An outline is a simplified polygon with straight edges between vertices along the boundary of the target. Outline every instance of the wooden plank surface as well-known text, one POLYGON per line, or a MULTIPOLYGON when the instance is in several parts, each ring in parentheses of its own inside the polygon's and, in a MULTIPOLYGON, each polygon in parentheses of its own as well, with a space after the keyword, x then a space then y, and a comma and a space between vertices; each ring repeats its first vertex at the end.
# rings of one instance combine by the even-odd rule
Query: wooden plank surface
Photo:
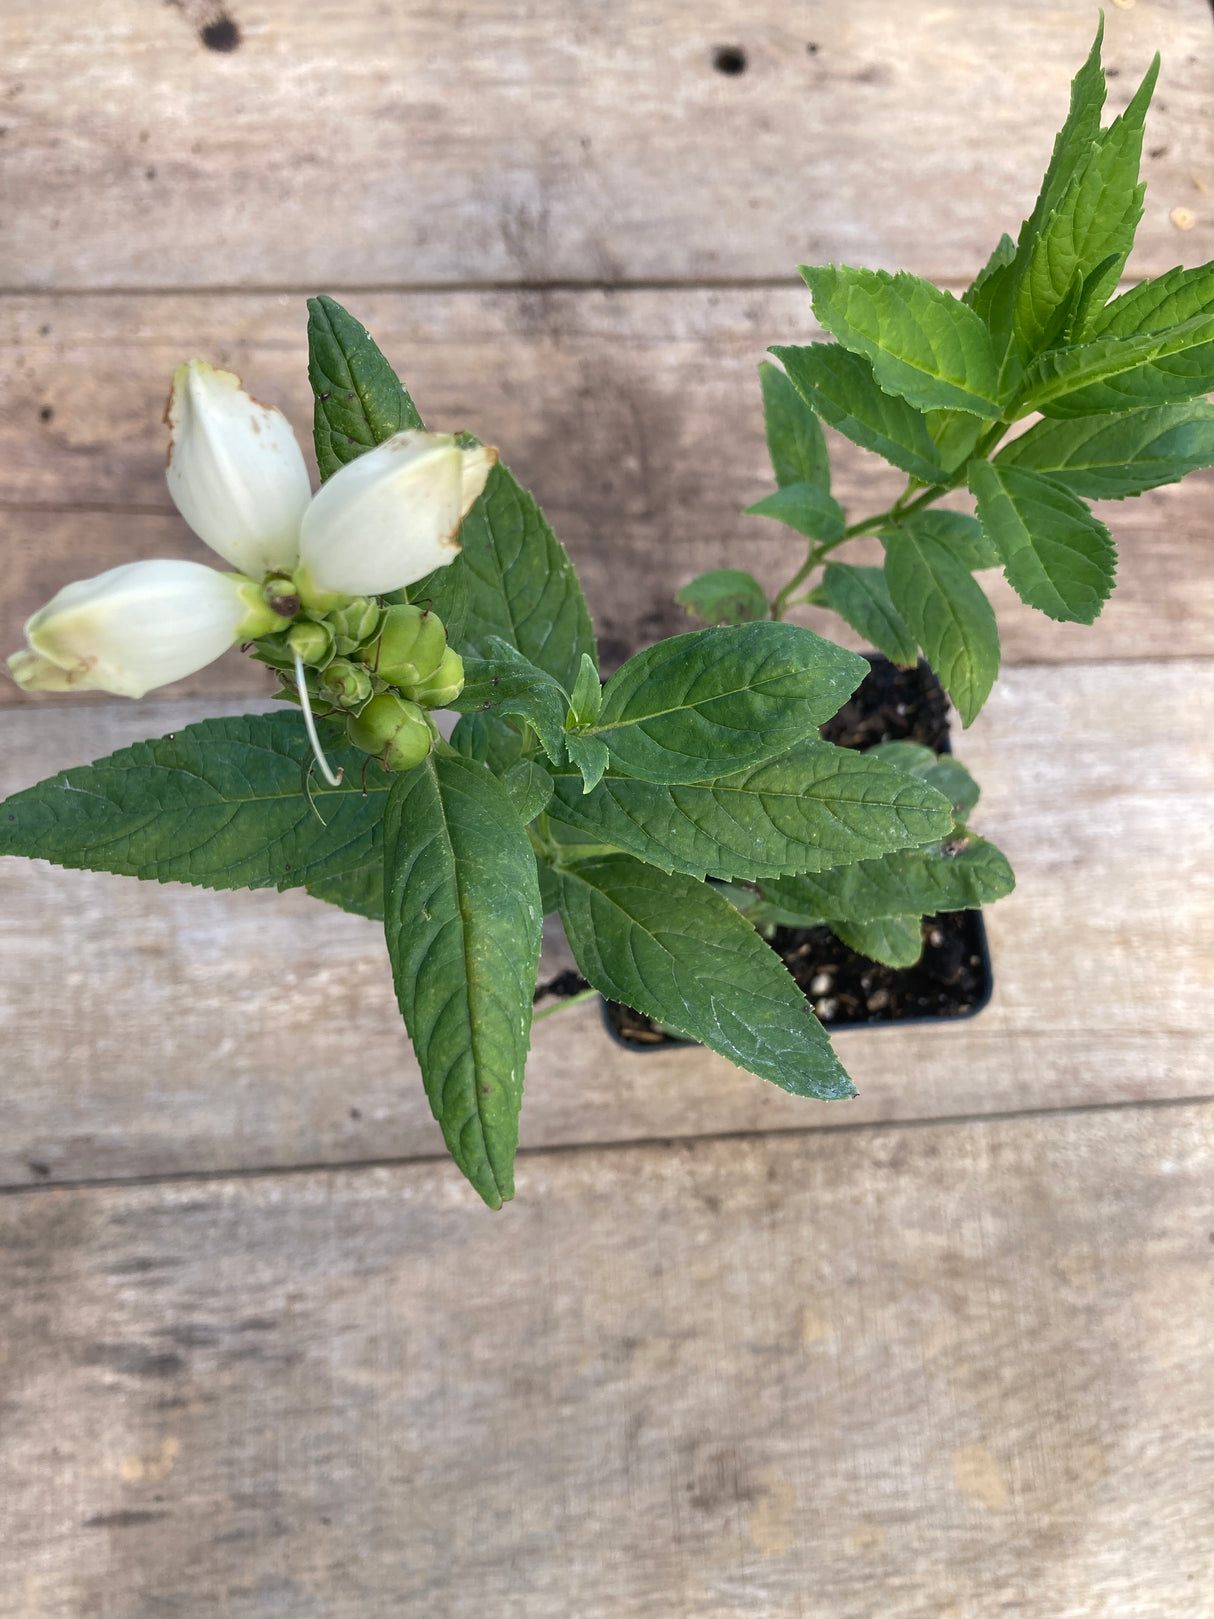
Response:
MULTIPOLYGON (((750 568, 772 588, 795 569, 803 543, 789 529, 741 511, 771 487, 755 368, 769 342, 806 340, 817 332, 805 289, 365 295, 350 300, 407 378, 430 422, 441 427, 468 426, 492 442, 538 495, 583 575, 608 669, 651 640, 687 627, 674 592, 700 570, 726 565, 750 568)), ((236 368, 259 397, 282 403, 306 445, 311 430, 302 296, 0 298, 0 547, 7 569, 0 615, 0 652, 19 646, 24 620, 66 582, 140 556, 181 555, 213 560, 173 511, 164 480, 163 400, 174 365, 193 353, 236 368)), ((1214 570, 1209 567, 1211 476, 1203 474, 1134 501, 1101 503, 1121 551, 1120 588, 1096 626, 1058 625, 1022 606, 996 574, 985 576, 998 608, 1007 663, 1214 655, 1214 570)), ((870 513, 899 492, 903 481, 881 462, 834 436, 835 490, 854 515, 870 513)), ((265 671, 236 654, 172 689, 175 695, 269 692, 265 671)), ((860 644, 832 614, 806 612, 803 621, 839 640, 860 644)), ((0 679, 0 704, 29 702, 0 679)))
MULTIPOLYGON (((1019 877, 1016 893, 987 911, 997 985, 993 1005, 972 1022, 940 1027, 840 1031, 837 1044, 862 1093, 852 1104, 799 1101, 699 1049, 638 1057, 612 1045, 592 1004, 538 1024, 523 1112, 523 1141, 539 1146, 968 1114, 1208 1094, 1214 1062, 1209 1006, 1214 979, 1214 753, 1209 742, 1214 665, 1180 664, 1019 669, 1009 674, 958 749, 985 789, 973 823, 1005 849, 1019 877)), ((6 1075, 0 1110, 0 1180, 6 1183, 406 1157, 442 1152, 394 1002, 380 930, 298 894, 213 893, 7 859, 0 861, 0 1028, 6 1075)), ((0 785, 5 791, 140 737, 175 728, 215 708, 211 703, 7 711, 0 721, 0 785)))
MULTIPOLYGON (((585 5, 578 0, 391 6, 372 0, 239 0, 226 20, 219 0, 179 0, 173 5, 100 0, 73 27, 35 0, 7 0, 0 39, 0 94, 7 189, 21 204, 6 211, 0 249, 0 286, 69 288, 348 285, 790 277, 797 261, 838 259, 966 277, 1028 209, 1066 107, 1068 81, 1089 49, 1097 8, 1088 0, 953 0, 918 9, 913 28, 899 0, 755 0, 743 14, 725 0, 585 5), (714 70, 715 50, 740 47, 749 65, 737 76, 714 70)), ((1109 12, 1110 107, 1123 107, 1156 48, 1166 53, 1158 104, 1149 124, 1150 209, 1143 228, 1142 269, 1163 270, 1190 247, 1199 261, 1214 254, 1213 165, 1206 0, 1145 0, 1109 12), (1168 215, 1184 205, 1195 221, 1183 245, 1168 215)))
POLYGON ((34 1192, 0 1200, 6 1392, 0 1455, 9 1490, 0 1545, 0 1614, 6 1619, 144 1619, 181 1612, 193 1619, 472 1619, 873 1619, 1207 1619, 1211 1610, 1214 1395, 1214 1108, 1193 1105, 890 1130, 833 1132, 523 1157, 516 1204, 491 1216, 449 1165, 315 1173, 170 1186, 34 1192))

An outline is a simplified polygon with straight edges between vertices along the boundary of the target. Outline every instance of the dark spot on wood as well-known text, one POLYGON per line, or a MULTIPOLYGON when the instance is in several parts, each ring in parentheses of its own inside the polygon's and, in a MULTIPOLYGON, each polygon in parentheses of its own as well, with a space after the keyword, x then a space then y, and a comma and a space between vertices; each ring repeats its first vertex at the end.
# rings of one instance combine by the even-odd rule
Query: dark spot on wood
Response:
POLYGON ((96 1515, 84 1520, 83 1527, 88 1528, 107 1529, 133 1527, 145 1524, 166 1517, 168 1513, 141 1509, 125 1509, 109 1513, 96 1515))
POLYGON ((745 72, 748 64, 745 51, 739 46, 719 46, 713 51, 713 66, 715 70, 727 76, 737 76, 745 72))
POLYGON ((27 1167, 33 1176, 40 1179, 45 1179, 49 1177, 51 1173, 50 1166, 43 1162, 31 1160, 27 1160, 27 1167))
POLYGON ((150 166, 145 170, 145 175, 148 180, 155 180, 157 172, 155 166, 150 166))
POLYGON ((353 1106, 349 1108, 349 1117, 353 1120, 361 1120, 362 1116, 361 1110, 358 1108, 353 1106))
POLYGON ((812 56, 818 54, 820 46, 815 42, 809 42, 806 47, 807 53, 812 56))
POLYGON ((84 1364, 101 1366, 126 1376, 160 1378, 167 1378, 177 1375, 185 1369, 185 1362, 177 1353, 152 1351, 144 1347, 99 1343, 85 1346, 82 1358, 84 1364))
POLYGON ((47 405, 40 409, 39 413, 39 417, 42 422, 47 423, 53 420, 54 414, 53 406, 47 405))
POLYGON ((203 45, 210 50, 223 53, 231 53, 238 49, 241 43, 241 35, 237 23, 222 13, 213 21, 204 26, 199 32, 199 37, 203 45))
POLYGON ((1151 159, 1157 159, 1163 156, 1167 153, 1168 149, 1167 145, 1163 145, 1150 149, 1148 154, 1151 159))
POLYGON ((237 1331, 272 1331, 279 1325, 274 1319, 260 1316, 253 1316, 238 1322, 237 1331))

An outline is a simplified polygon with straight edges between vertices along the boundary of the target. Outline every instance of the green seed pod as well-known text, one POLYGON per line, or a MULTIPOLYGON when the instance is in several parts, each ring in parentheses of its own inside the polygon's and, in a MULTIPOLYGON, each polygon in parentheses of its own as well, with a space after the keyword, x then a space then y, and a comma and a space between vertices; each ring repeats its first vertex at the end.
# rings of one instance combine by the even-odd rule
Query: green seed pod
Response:
POLYGON ((331 658, 333 651, 333 635, 326 624, 301 619, 293 624, 286 637, 287 646, 292 654, 298 654, 305 665, 316 668, 322 667, 331 658))
POLYGON ((348 656, 366 641, 375 635, 383 612, 376 602, 367 597, 357 597, 326 615, 326 620, 333 633, 337 652, 342 656, 348 656))
POLYGON ((358 708, 371 696, 372 688, 371 678, 366 669, 343 658, 336 658, 329 663, 320 678, 321 691, 331 702, 344 709, 358 708))
POLYGON ((379 639, 363 650, 361 657, 381 679, 412 696, 414 687, 437 671, 447 648, 445 627, 435 614, 416 606, 406 604, 393 606, 387 610, 379 639))
POLYGON ((423 681, 413 686, 410 694, 415 701, 425 708, 441 708, 454 701, 463 689, 465 678, 462 657, 452 648, 448 647, 435 671, 423 681))
POLYGON ((434 735, 422 710, 415 704, 392 693, 384 693, 372 698, 357 716, 351 715, 347 721, 347 733, 352 745, 377 758, 389 771, 404 771, 420 763, 429 753, 434 735))

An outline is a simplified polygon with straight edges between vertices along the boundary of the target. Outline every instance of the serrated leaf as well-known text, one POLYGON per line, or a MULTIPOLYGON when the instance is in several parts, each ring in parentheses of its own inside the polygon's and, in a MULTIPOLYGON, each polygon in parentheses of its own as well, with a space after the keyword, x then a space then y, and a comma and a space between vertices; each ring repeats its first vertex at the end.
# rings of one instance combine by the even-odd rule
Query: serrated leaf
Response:
POLYGON ((1001 280, 1010 269, 1016 258, 1017 249, 1015 241, 1005 232, 1001 236, 987 261, 962 296, 962 300, 975 310, 984 320, 988 317, 993 299, 1001 280))
POLYGON ((710 625, 735 624, 759 620, 768 617, 769 605, 763 589, 750 573, 741 570, 721 569, 710 571, 695 578, 677 592, 675 599, 678 604, 710 625))
POLYGON ((826 604, 890 660, 903 667, 912 667, 918 663, 918 644, 892 602, 882 568, 830 563, 823 570, 822 589, 826 604))
POLYGON ((593 724, 601 710, 602 702, 602 687, 596 664, 588 654, 583 653, 579 670, 570 697, 568 724, 572 726, 593 724))
POLYGON ((1164 484, 1180 481, 1188 472, 1214 464, 1214 406, 1204 399, 1099 416, 1065 420, 1045 418, 1004 448, 995 459, 996 468, 1012 466, 1040 473, 1081 497, 1121 499, 1164 484))
POLYGON ((479 711, 461 716, 450 737, 451 744, 464 756, 477 762, 488 764, 495 774, 500 776, 522 757, 527 742, 520 730, 490 713, 479 711))
POLYGON ((899 519, 899 524, 910 531, 936 540, 969 569, 973 571, 1001 565, 1001 558, 985 534, 977 519, 967 514, 936 508, 912 513, 899 519))
POLYGON ((990 603, 966 566, 939 540, 920 530, 906 529, 882 536, 886 549, 885 573, 893 603, 914 634, 926 658, 946 688, 966 727, 977 717, 998 672, 1000 651, 997 627, 990 603))
POLYGON ((69 868, 109 871, 159 881, 176 881, 217 889, 315 886, 358 870, 379 857, 381 815, 390 779, 368 756, 338 743, 326 727, 325 744, 332 764, 345 770, 342 786, 331 790, 317 780, 312 787, 314 810, 303 790, 302 777, 311 753, 299 713, 276 712, 211 719, 182 728, 170 736, 138 743, 85 766, 69 769, 0 803, 0 853, 41 858, 69 868))
POLYGON ((1199 315, 1168 331, 1121 338, 1102 337, 1094 341, 1052 351, 1041 356, 1028 369, 1015 409, 1017 418, 1038 410, 1048 416, 1070 418, 1188 398, 1209 390, 1202 387, 1214 363, 1214 317, 1199 315))
POLYGON ((488 1205, 495 1208, 513 1195, 513 1170, 543 915, 535 860, 526 833, 504 788, 486 768, 451 753, 438 753, 395 780, 384 815, 385 929, 398 1001, 420 1065, 430 1104, 454 1161, 488 1205))
POLYGON ((831 930, 847 947, 868 958, 891 968, 900 969, 913 966, 921 957, 923 948, 922 917, 916 915, 887 917, 864 923, 841 919, 837 919, 829 923, 831 930))
POLYGON ((967 769, 950 754, 935 755, 930 748, 904 741, 891 741, 866 749, 866 757, 876 758, 918 777, 944 795, 950 802, 957 820, 964 823, 977 805, 981 791, 967 769))
POLYGON ((1214 314, 1214 261, 1195 268, 1173 268, 1157 278, 1143 281, 1105 306, 1093 322, 1092 336, 1125 337, 1168 330, 1196 316, 1214 314))
POLYGON ((560 873, 560 909, 566 935, 581 973, 601 993, 680 1030, 739 1065, 797 1095, 832 1101, 855 1093, 830 1044, 827 1035, 777 956, 731 905, 708 886, 689 877, 664 874, 623 854, 582 861, 560 873))
POLYGON ((1076 494, 1038 474, 1021 468, 975 460, 969 468, 969 479, 984 529, 1004 561, 1006 577, 1023 601, 1059 621, 1093 623, 1113 587, 1117 553, 1107 529, 1076 494))
POLYGON ((766 439, 777 484, 781 486, 803 482, 811 484, 827 495, 830 491, 830 473, 828 452, 816 412, 805 401, 786 375, 768 361, 758 365, 764 404, 766 439))
POLYGON ((366 329, 332 298, 322 295, 308 300, 309 379, 314 393, 314 438, 318 465, 322 482, 344 465, 400 431, 424 426, 409 394, 366 329))
POLYGON ((611 760, 606 744, 595 737, 571 733, 564 738, 570 761, 581 773, 583 793, 589 794, 600 782, 611 760))
POLYGON ((1048 217, 1040 223, 1017 293, 1012 326, 1024 360, 1068 338, 1069 321, 1059 316, 1070 299, 1072 315, 1079 302, 1099 307, 1116 284, 1131 247, 1141 212, 1145 186, 1138 183, 1144 120, 1159 66, 1158 55, 1125 112, 1094 139, 1048 217))
MULTIPOLYGON (((460 533, 462 552, 440 575, 462 573, 466 576, 467 608, 461 647, 483 655, 490 635, 500 636, 569 691, 576 680, 584 652, 597 662, 592 625, 575 571, 532 496, 499 464, 492 469, 484 491, 465 518, 460 533)), ((443 607, 436 602, 435 611, 443 618, 443 607)), ((458 582, 452 579, 439 588, 449 588, 458 582)))
POLYGON ((671 784, 706 780, 762 762, 788 750, 835 713, 869 670, 866 661, 795 625, 767 622, 697 631, 663 641, 630 658, 606 685, 602 711, 593 733, 608 745, 615 770, 647 780, 671 784))
POLYGON ((338 907, 348 912, 376 921, 383 920, 383 868, 382 853, 377 849, 375 857, 364 865, 336 875, 322 878, 307 885, 307 893, 317 899, 338 907))
POLYGON ((806 346, 773 346, 770 350, 785 366, 790 381, 824 421, 862 448, 873 451, 922 483, 931 485, 947 483, 949 475, 929 431, 929 418, 901 398, 884 391, 877 382, 869 361, 836 343, 817 343, 806 346))
POLYGON ((523 759, 511 766, 500 779, 521 823, 527 825, 546 808, 552 796, 553 782, 548 772, 535 760, 523 759))
POLYGON ((845 347, 868 358, 880 387, 902 397, 921 410, 958 409, 995 421, 1001 414, 999 367, 989 332, 975 311, 947 292, 912 274, 832 266, 798 267, 811 291, 816 317, 845 347))
POLYGON ((888 850, 923 844, 946 836, 953 820, 947 798, 879 760, 817 740, 808 740, 776 759, 709 783, 668 786, 620 776, 607 776, 589 796, 582 795, 580 780, 570 773, 555 772, 550 817, 665 870, 701 877, 750 879, 787 872, 816 870, 888 850))
POLYGON ((845 516, 842 509, 831 496, 813 484, 801 482, 787 484, 745 509, 745 514, 766 517, 779 522, 812 539, 833 543, 842 537, 845 526, 845 516))
POLYGON ((955 410, 936 410, 927 413, 925 418, 929 433, 936 450, 936 457, 947 472, 951 473, 967 461, 990 424, 968 412, 955 410))
POLYGON ((487 657, 464 656, 465 683, 462 690, 450 706, 463 713, 479 712, 491 717, 521 721, 532 727, 551 760, 558 765, 565 760, 566 723, 570 697, 560 683, 500 637, 492 634, 483 638, 487 657))
POLYGON ((934 848, 902 851, 823 871, 761 881, 764 898, 789 910, 825 918, 833 925, 836 919, 858 924, 886 917, 972 909, 1006 896, 1015 884, 1008 861, 994 845, 967 833, 934 848))

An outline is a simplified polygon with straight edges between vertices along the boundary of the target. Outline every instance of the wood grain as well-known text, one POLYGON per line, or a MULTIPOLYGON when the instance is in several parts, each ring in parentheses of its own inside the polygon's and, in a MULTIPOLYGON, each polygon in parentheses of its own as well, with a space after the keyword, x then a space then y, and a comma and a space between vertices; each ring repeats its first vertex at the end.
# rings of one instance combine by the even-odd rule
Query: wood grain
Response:
MULTIPOLYGON (((1214 1062, 1209 1006, 1214 980, 1214 756, 1208 744, 1214 665, 1189 663, 1014 670, 957 749, 984 787, 974 826, 1005 849, 1019 877, 1016 893, 987 911, 997 986, 993 1005, 975 1020, 953 1026, 840 1031, 837 1047, 862 1092, 853 1104, 819 1104, 795 1099, 698 1049, 638 1057, 611 1044, 592 1004, 538 1024, 523 1112, 523 1141, 536 1146, 996 1112, 1208 1094, 1214 1062)), ((213 893, 7 859, 0 861, 0 1023, 7 1077, 0 1106, 0 1181, 5 1183, 406 1157, 442 1152, 395 1006, 380 930, 295 893, 213 893)), ((178 703, 6 712, 0 721, 0 786, 7 790, 141 737, 176 729, 219 705, 178 703)), ((554 945, 547 971, 568 960, 554 945)))
MULTIPOLYGON (((1030 0, 1011 9, 995 0, 953 0, 920 12, 912 29, 898 0, 756 0, 743 15, 725 0, 583 5, 579 0, 540 0, 523 10, 499 0, 393 6, 369 0, 239 0, 211 50, 199 30, 224 15, 218 0, 178 0, 174 5, 98 0, 79 28, 32 0, 8 0, 0 40, 0 96, 9 208, 0 245, 0 286, 11 288, 273 287, 791 277, 797 261, 842 260, 967 278, 1029 208, 1067 103, 1067 84, 1091 44, 1096 9, 1084 0, 1030 0), (713 70, 718 47, 741 47, 748 65, 739 76, 713 70)), ((1139 255, 1143 271, 1166 269, 1182 251, 1214 255, 1214 213, 1192 177, 1213 185, 1205 0, 1148 0, 1108 14, 1111 110, 1124 105, 1157 47, 1166 61, 1147 142, 1153 187, 1139 255), (1181 203, 1195 220, 1182 242, 1168 215, 1181 203)))
MULTIPOLYGON (((492 442, 538 495, 582 573, 608 669, 642 645, 688 626, 673 594, 692 576, 716 565, 748 567, 773 589, 796 568, 803 544, 789 529, 741 511, 771 487, 755 368, 769 343, 817 335, 804 289, 366 295, 350 300, 402 372, 433 425, 471 428, 492 442)), ((7 568, 0 612, 0 652, 17 647, 25 619, 66 582, 140 556, 212 558, 172 510, 164 480, 163 400, 172 368, 193 353, 237 369, 255 394, 285 407, 305 444, 311 440, 303 300, 294 296, 0 298, 0 552, 7 568)), ((998 609, 1007 663, 1214 655, 1214 570, 1209 566, 1211 476, 1203 474, 1136 500, 1101 504, 1121 550, 1120 588, 1096 626, 1059 625, 1023 607, 996 574, 984 576, 998 609)), ((897 495, 902 481, 885 464, 834 437, 835 489, 853 515, 868 514, 897 495)), ((173 688, 171 695, 268 693, 264 670, 235 655, 173 688)), ((806 612, 803 621, 834 638, 860 644, 833 614, 806 612)), ((29 701, 0 680, 0 704, 29 701)))
POLYGON ((1021 1618, 1208 1619, 1214 1494, 1214 1294, 1209 1287, 1214 1177, 1214 1108, 1184 1107, 524 1157, 517 1203, 492 1217, 448 1165, 32 1194, 0 1200, 0 1281, 7 1304, 0 1615, 218 1619, 463 1619, 490 1613, 503 1619, 984 1619, 1000 1611, 1021 1618))

